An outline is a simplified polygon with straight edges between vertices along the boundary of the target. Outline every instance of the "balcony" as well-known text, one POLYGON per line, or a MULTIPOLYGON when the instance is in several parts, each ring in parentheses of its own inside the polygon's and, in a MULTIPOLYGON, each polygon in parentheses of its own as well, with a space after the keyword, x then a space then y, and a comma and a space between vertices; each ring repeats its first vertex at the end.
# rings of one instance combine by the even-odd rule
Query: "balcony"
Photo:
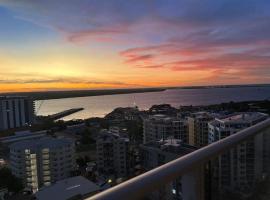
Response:
MULTIPOLYGON (((87 199, 88 200, 109 200, 130 199, 128 200, 137 199, 159 199, 210 200, 215 200, 220 198, 213 197, 214 190, 213 185, 207 178, 212 171, 211 171, 213 164, 217 162, 220 155, 227 153, 238 145, 248 140, 253 139, 258 136, 262 139, 263 143, 269 143, 270 140, 265 138, 266 135, 270 136, 270 119, 268 119, 251 127, 241 131, 224 139, 218 141, 182 157, 172 161, 154 169, 111 188, 87 199), (168 186, 173 188, 171 191, 171 198, 155 198, 155 194, 161 197, 168 186), (175 180, 179 178, 183 180, 181 187, 181 191, 179 193, 175 180)), ((258 163, 262 162, 262 160, 255 160, 256 168, 260 167, 258 163)), ((235 187, 247 189, 246 185, 239 185, 235 187)), ((226 184, 229 182, 223 181, 218 184, 226 184)), ((266 175, 262 173, 260 175, 263 179, 266 175)), ((266 161, 268 168, 270 159, 266 161)), ((262 148, 265 145, 261 145, 262 148)))

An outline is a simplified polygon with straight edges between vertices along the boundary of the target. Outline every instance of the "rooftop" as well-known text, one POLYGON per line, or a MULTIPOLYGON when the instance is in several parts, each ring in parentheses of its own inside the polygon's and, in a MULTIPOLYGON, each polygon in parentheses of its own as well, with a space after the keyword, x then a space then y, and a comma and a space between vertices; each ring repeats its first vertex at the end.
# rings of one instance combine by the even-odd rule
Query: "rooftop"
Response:
POLYGON ((192 113, 191 117, 194 117, 198 119, 207 118, 211 118, 215 116, 217 114, 206 112, 201 111, 201 112, 192 113))
POLYGON ((257 112, 246 112, 242 113, 238 113, 226 116, 226 117, 219 119, 218 120, 224 123, 229 123, 231 122, 236 123, 240 123, 253 122, 259 120, 265 119, 269 116, 268 115, 263 113, 257 112))
POLYGON ((161 114, 154 114, 156 115, 151 115, 146 119, 153 121, 158 121, 156 122, 163 121, 170 121, 175 119, 176 118, 167 115, 161 114))
POLYGON ((42 188, 35 194, 38 200, 47 200, 49 199, 54 200, 52 199, 63 200, 70 199, 78 196, 79 197, 86 197, 91 195, 94 194, 100 190, 99 186, 98 186, 92 182, 81 176, 76 176, 78 177, 74 177, 59 181, 52 185, 47 187, 42 188))
POLYGON ((29 97, 26 96, 0 96, 0 100, 4 100, 15 99, 24 99, 29 97))
POLYGON ((112 140, 121 139, 126 141, 124 142, 129 142, 129 138, 128 137, 124 137, 118 134, 106 129, 103 129, 98 136, 98 139, 107 140, 111 142, 112 140))
POLYGON ((39 147, 44 148, 58 148, 62 146, 65 146, 70 144, 74 142, 71 139, 63 138, 60 139, 48 137, 44 137, 44 138, 39 139, 34 142, 31 140, 27 140, 14 143, 10 145, 10 148, 17 149, 29 149, 33 148, 34 149, 39 147))
POLYGON ((174 153, 181 153, 179 154, 190 152, 197 149, 197 148, 193 146, 182 142, 181 140, 177 139, 165 139, 167 140, 162 140, 158 141, 150 142, 143 145, 144 146, 152 148, 157 148, 163 151, 174 153))
POLYGON ((46 136, 47 131, 45 130, 43 131, 39 131, 35 132, 25 131, 15 132, 15 135, 4 137, 0 138, 1 143, 10 143, 24 140, 31 139, 39 138, 45 136, 46 136))

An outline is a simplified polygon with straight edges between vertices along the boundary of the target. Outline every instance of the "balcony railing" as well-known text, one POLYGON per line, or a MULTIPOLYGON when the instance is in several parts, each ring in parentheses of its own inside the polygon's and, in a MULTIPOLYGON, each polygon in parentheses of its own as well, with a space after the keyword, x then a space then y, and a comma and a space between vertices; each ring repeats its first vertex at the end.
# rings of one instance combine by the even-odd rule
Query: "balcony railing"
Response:
POLYGON ((237 133, 226 138, 218 141, 182 157, 172 161, 129 180, 109 189, 87 199, 88 200, 110 200, 139 199, 152 192, 159 189, 165 185, 173 181, 178 177, 189 173, 193 171, 200 166, 217 157, 221 154, 224 153, 239 144, 261 133, 270 133, 270 119, 266 120, 246 129, 242 130, 237 133))

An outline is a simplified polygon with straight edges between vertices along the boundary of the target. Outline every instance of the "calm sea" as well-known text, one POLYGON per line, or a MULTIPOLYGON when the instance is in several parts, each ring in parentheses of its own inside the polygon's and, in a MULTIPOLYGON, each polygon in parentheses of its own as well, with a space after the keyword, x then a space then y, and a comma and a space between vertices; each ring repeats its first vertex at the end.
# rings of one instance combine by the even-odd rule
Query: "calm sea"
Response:
POLYGON ((102 117, 117 107, 125 107, 137 105, 141 109, 147 109, 156 104, 161 104, 165 103, 170 104, 175 107, 179 107, 181 105, 202 105, 213 104, 232 101, 262 100, 270 99, 270 87, 241 87, 237 88, 220 88, 198 89, 173 89, 159 92, 128 94, 112 95, 88 97, 67 98, 63 99, 44 100, 41 104, 41 101, 36 101, 37 107, 41 106, 37 113, 39 115, 46 115, 51 114, 72 108, 82 107, 84 110, 71 115, 64 118, 64 120, 77 119, 83 119, 91 117, 102 117))

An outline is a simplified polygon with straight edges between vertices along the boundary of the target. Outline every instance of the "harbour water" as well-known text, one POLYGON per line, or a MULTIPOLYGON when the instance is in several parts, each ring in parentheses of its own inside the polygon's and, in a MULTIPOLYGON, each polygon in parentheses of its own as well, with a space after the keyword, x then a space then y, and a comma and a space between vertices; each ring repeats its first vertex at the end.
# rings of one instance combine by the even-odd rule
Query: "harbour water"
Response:
POLYGON ((141 109, 147 109, 156 104, 161 104, 165 103, 170 104, 175 107, 178 107, 182 105, 206 105, 234 101, 263 100, 270 99, 270 87, 239 87, 237 88, 215 88, 193 89, 172 89, 159 92, 142 93, 128 94, 112 95, 100 96, 82 97, 59 99, 45 100, 36 102, 37 107, 41 106, 37 111, 37 115, 47 115, 51 114, 72 108, 82 107, 84 110, 65 117, 64 120, 79 119, 83 119, 91 117, 102 117, 117 107, 125 107, 137 105, 141 109))

